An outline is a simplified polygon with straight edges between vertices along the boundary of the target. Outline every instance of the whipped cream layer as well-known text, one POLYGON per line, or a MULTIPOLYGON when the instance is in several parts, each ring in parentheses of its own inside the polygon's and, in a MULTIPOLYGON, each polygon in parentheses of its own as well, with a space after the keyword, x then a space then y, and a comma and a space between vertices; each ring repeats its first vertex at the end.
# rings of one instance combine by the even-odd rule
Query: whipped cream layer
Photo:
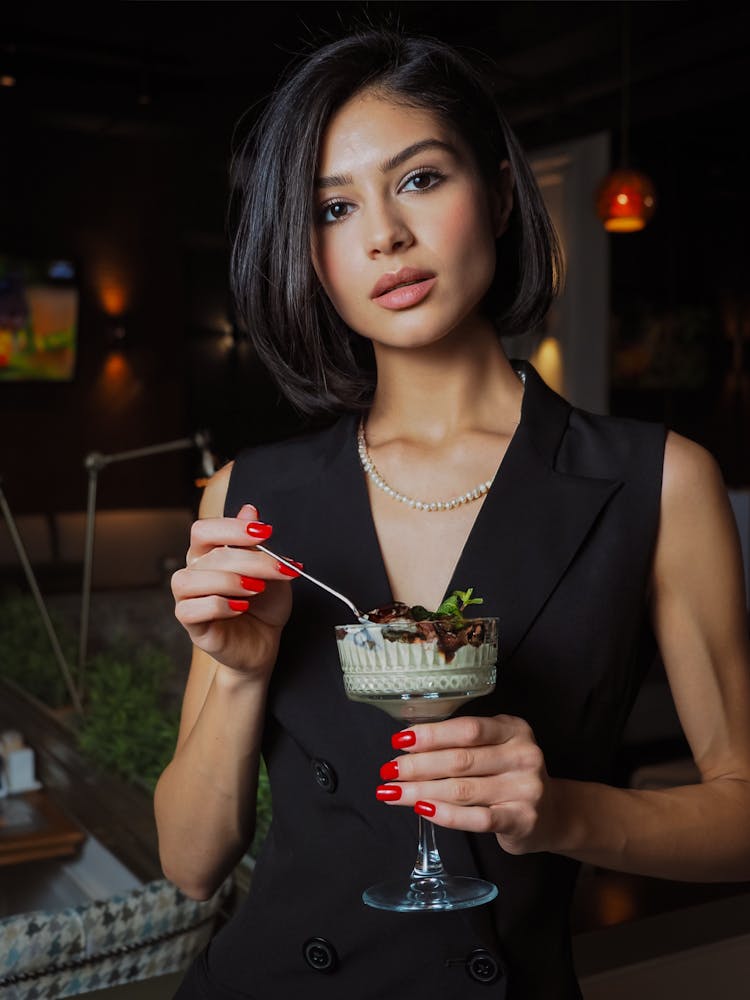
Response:
POLYGON ((494 688, 498 649, 495 619, 479 619, 457 632, 446 631, 441 622, 390 622, 386 624, 338 626, 335 630, 347 695, 354 700, 448 698, 457 702, 451 710, 464 701, 490 692, 494 688))

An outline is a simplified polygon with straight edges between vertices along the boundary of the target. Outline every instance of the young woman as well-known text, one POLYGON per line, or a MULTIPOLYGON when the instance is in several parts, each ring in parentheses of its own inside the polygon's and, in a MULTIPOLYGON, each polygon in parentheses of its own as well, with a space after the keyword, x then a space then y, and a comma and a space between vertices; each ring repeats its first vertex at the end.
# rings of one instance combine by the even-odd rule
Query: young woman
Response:
POLYGON ((658 425, 589 414, 573 408, 546 386, 529 363, 510 364, 499 336, 531 329, 544 316, 560 270, 554 235, 526 159, 477 72, 443 43, 376 30, 332 42, 307 59, 279 86, 236 164, 240 201, 232 265, 234 297, 258 353, 302 412, 332 418, 322 430, 245 451, 213 477, 205 491, 185 565, 173 578, 176 613, 195 645, 176 752, 158 784, 155 801, 164 872, 191 897, 208 898, 245 853, 252 836, 259 756, 263 753, 272 783, 273 823, 254 873, 248 901, 192 966, 177 997, 506 997, 510 1000, 571 1000, 580 996, 571 958, 568 909, 580 862, 684 881, 750 879, 750 665, 741 561, 731 510, 717 464, 703 448, 658 425), (485 614, 499 616, 501 652, 497 690, 446 721, 415 726, 400 735, 386 714, 346 700, 332 629, 347 618, 340 603, 254 548, 266 539, 366 610, 395 600, 434 608, 455 588, 475 587, 485 614), (608 786, 620 734, 657 643, 702 783, 650 793, 608 786), (453 913, 404 915, 370 909, 361 903, 362 888, 404 870, 414 853, 415 809, 439 824, 441 852, 450 872, 486 876, 501 888, 493 904, 453 913), (357 433, 390 491, 378 487, 359 461, 357 433))

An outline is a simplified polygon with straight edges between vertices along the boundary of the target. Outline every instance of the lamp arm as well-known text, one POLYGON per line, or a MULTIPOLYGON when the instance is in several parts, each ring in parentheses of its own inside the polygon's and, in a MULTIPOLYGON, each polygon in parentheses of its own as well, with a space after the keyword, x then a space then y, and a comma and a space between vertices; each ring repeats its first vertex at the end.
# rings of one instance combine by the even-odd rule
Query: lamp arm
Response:
POLYGON ((87 455, 84 461, 85 468, 99 470, 111 464, 174 451, 183 450, 195 446, 204 447, 205 432, 198 432, 194 437, 184 438, 160 444, 122 452, 105 455, 98 452, 92 452, 87 455))
POLYGON ((84 458, 84 466, 88 471, 88 488, 80 626, 78 660, 78 691, 82 699, 85 688, 85 669, 87 650, 93 567, 96 496, 99 471, 111 464, 187 449, 195 446, 201 449, 204 470, 209 475, 213 474, 213 460, 208 447, 210 437, 207 431, 201 430, 192 436, 159 444, 107 455, 92 451, 84 458))

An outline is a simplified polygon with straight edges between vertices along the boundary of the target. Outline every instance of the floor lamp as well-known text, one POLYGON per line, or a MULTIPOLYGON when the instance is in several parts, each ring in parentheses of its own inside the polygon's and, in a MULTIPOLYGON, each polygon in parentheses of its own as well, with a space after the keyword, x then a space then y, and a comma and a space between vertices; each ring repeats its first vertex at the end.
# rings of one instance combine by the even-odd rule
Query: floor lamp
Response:
POLYGON ((199 431, 192 436, 160 444, 108 455, 93 451, 87 455, 83 463, 88 472, 88 494, 85 530, 85 540, 78 664, 78 690, 81 695, 84 689, 85 664, 87 651, 94 547, 96 497, 99 472, 107 466, 117 462, 127 461, 196 447, 200 450, 203 471, 206 476, 212 476, 215 470, 213 456, 210 450, 210 439, 207 431, 199 431))

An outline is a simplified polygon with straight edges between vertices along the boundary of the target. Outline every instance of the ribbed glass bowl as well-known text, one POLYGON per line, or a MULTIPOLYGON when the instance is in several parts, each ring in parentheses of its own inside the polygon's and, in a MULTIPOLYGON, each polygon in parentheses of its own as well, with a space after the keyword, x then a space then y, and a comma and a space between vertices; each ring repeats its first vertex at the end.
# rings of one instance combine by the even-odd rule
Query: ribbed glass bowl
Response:
POLYGON ((352 700, 375 705, 395 718, 413 722, 447 717, 466 701, 490 693, 495 687, 498 649, 497 618, 472 618, 468 626, 455 632, 446 629, 445 621, 433 620, 418 622, 395 621, 381 624, 353 624, 336 626, 336 638, 347 696, 352 700))

